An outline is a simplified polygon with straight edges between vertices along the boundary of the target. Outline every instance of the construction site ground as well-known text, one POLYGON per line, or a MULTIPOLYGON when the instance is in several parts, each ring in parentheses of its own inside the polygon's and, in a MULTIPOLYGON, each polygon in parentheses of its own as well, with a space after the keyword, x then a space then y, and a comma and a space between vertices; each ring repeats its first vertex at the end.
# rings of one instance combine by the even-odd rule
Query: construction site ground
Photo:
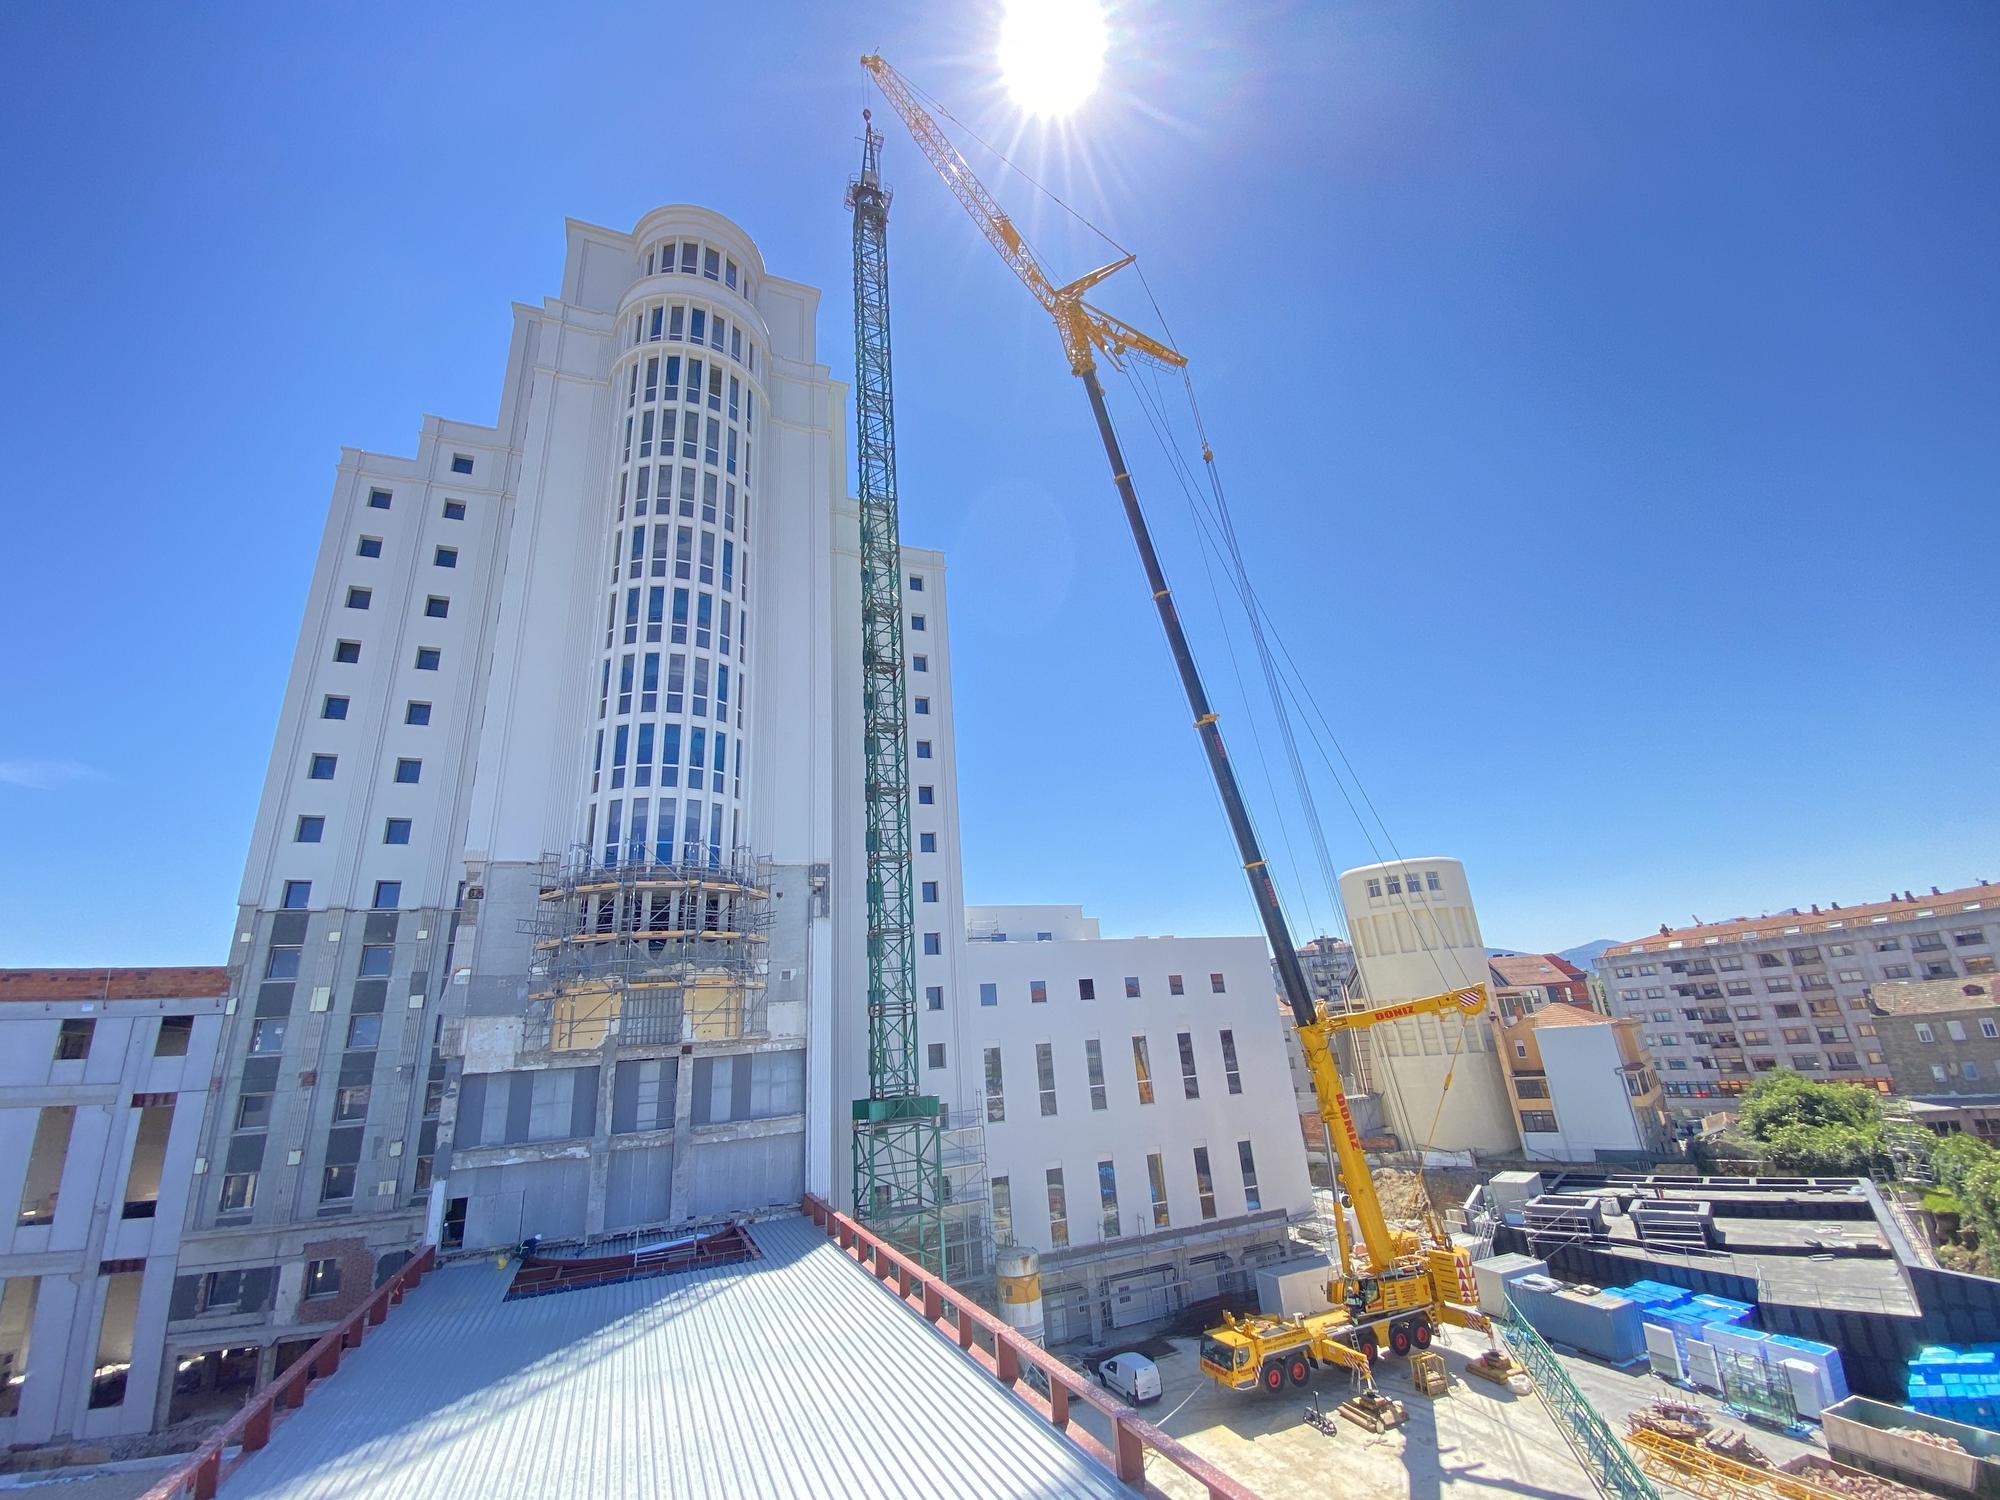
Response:
MULTIPOLYGON (((1196 1340, 1172 1338, 1172 1355, 1155 1355, 1162 1379, 1163 1398, 1141 1410, 1146 1418, 1269 1500, 1317 1500, 1330 1492, 1329 1475, 1338 1474, 1338 1493, 1384 1500, 1501 1492, 1522 1496, 1573 1497, 1594 1494, 1589 1478, 1536 1395, 1518 1395, 1463 1373, 1467 1362, 1487 1347, 1485 1337, 1452 1328, 1436 1341, 1452 1379, 1450 1394, 1436 1401, 1415 1392, 1404 1360, 1385 1359, 1378 1365, 1378 1387, 1407 1406, 1408 1423, 1380 1436, 1337 1417, 1339 1437, 1328 1437, 1302 1420, 1307 1401, 1315 1394, 1329 1411, 1351 1393, 1350 1377, 1342 1371, 1321 1370, 1305 1388, 1287 1388, 1282 1396, 1225 1391, 1200 1374, 1196 1340)), ((1776 1464, 1805 1453, 1826 1454, 1823 1442, 1794 1438, 1733 1416, 1714 1398, 1676 1389, 1638 1367, 1626 1371, 1559 1351, 1566 1372, 1617 1434, 1624 1436, 1627 1414, 1665 1398, 1707 1408, 1720 1430, 1743 1433, 1776 1464)), ((1201 1489, 1169 1466, 1153 1464, 1147 1477, 1169 1496, 1200 1497, 1201 1489)), ((1107 1438, 1093 1411, 1080 1420, 1102 1442, 1107 1438)))
MULTIPOLYGON (((1173 1339, 1174 1353, 1158 1359, 1164 1395, 1141 1414, 1268 1500, 1318 1500, 1330 1493, 1371 1497, 1491 1496, 1495 1492, 1565 1500, 1594 1493, 1588 1477, 1539 1401, 1463 1375, 1465 1364, 1486 1347, 1485 1338, 1450 1329, 1435 1342, 1453 1379, 1449 1395, 1434 1402, 1413 1390, 1404 1360, 1382 1360, 1378 1386, 1407 1406, 1409 1422, 1380 1436, 1337 1417, 1338 1437, 1329 1437, 1302 1420, 1310 1396, 1328 1411, 1354 1392, 1350 1376, 1341 1370, 1320 1370, 1304 1388, 1288 1387, 1281 1396, 1223 1390, 1200 1373, 1195 1339, 1173 1339)), ((1196 1500, 1202 1489, 1172 1467, 1152 1462, 1147 1478, 1166 1495, 1196 1500)), ((1080 1419, 1101 1442, 1109 1439, 1094 1411, 1080 1419)))

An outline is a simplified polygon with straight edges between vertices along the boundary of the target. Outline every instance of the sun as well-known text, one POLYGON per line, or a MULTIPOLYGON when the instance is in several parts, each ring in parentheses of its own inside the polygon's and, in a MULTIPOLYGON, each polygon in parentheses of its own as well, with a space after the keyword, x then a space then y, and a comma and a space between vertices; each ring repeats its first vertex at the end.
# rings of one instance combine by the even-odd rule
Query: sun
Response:
POLYGON ((1093 93, 1102 71, 1107 41, 1106 17, 1098 0, 1007 0, 1000 30, 999 59, 1007 89, 1018 106, 1032 116, 1058 117, 1070 114, 1093 93))

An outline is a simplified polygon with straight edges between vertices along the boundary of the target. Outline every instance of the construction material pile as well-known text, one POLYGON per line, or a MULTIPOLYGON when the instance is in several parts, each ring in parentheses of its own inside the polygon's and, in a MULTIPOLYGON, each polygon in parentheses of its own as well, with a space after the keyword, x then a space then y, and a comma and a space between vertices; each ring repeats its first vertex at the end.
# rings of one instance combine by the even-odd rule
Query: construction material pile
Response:
POLYGON ((1630 1413, 1627 1418, 1627 1430, 1632 1434, 1646 1429, 1683 1442, 1696 1442, 1713 1427, 1712 1420, 1705 1409, 1695 1404, 1662 1399, 1630 1413))
POLYGON ((1731 1430, 1718 1429, 1707 1433, 1701 1441, 1711 1453, 1755 1469, 1769 1469, 1775 1467, 1771 1460, 1744 1434, 1731 1430))
POLYGON ((1375 1174, 1375 1185, 1384 1215, 1393 1222, 1415 1222, 1424 1215, 1428 1202, 1423 1180, 1417 1173, 1393 1169, 1380 1169, 1375 1174))
POLYGON ((1957 1454, 1967 1454, 1968 1450, 1955 1438, 1915 1428, 1892 1428, 1884 1429, 1893 1435, 1919 1442, 1957 1454))
POLYGON ((1919 1413, 2000 1431, 2000 1343, 1982 1343, 1963 1346, 1925 1346, 1909 1364, 1907 1406, 1919 1413))
POLYGON ((1925 1493, 1906 1485, 1847 1467, 1816 1455, 1804 1455, 1783 1465, 1779 1471, 1803 1481, 1830 1495, 1845 1497, 1849 1500, 1932 1500, 1925 1493))

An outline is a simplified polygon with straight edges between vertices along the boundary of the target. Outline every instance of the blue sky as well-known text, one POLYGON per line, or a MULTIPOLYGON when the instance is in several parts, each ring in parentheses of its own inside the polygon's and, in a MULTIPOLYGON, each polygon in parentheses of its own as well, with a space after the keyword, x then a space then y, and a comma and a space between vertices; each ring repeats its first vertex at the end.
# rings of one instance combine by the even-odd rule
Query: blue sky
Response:
MULTIPOLYGON (((422 413, 493 420, 512 303, 557 291, 565 215, 625 228, 657 202, 698 200, 738 218, 779 273, 822 286, 821 354, 843 377, 851 366, 846 183, 865 89, 855 55, 874 47, 1133 250, 1192 367, 1254 580, 1400 850, 1464 858, 1491 943, 1554 947, 1685 920, 1998 877, 1994 571, 2000 394, 2000 9, 1981 3, 1294 5, 1129 1, 1116 8, 1104 89, 1067 126, 1024 126, 994 80, 997 7, 359 6, 8 6, 0 10, 0 275, 12 294, 0 381, 0 964, 219 962, 339 446, 410 452, 422 413)), ((950 551, 967 885, 971 899, 1083 901, 1115 932, 1249 931, 1254 925, 1083 405, 1046 327, 891 120, 892 256, 905 538, 950 551)), ((1253 799, 1307 928, 1330 917, 1270 739, 1239 694, 1187 508, 1122 379, 1110 389, 1253 799)), ((1030 184, 973 148, 971 158, 1064 276, 1105 256, 1030 184)), ((1316 788, 1337 864, 1373 857, 1330 782, 1316 788)), ((1104 292, 1113 311, 1151 322, 1130 272, 1104 292)))

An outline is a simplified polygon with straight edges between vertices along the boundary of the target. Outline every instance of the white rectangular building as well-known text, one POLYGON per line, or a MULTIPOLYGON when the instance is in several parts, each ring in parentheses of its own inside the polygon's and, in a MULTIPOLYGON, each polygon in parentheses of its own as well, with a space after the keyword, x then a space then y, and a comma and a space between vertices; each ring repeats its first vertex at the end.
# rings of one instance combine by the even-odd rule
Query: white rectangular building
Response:
POLYGON ((197 1151, 229 980, 220 967, 92 970, 0 970, 0 1202, 12 1207, 0 1224, 0 1444, 31 1445, 147 1432, 166 1411, 174 1376, 162 1355, 190 1189, 201 1181, 197 1151))
POLYGON ((982 1123, 995 1239, 1040 1251, 1048 1340, 1102 1339, 1115 1329, 1149 1321, 1221 1292, 1253 1290, 1255 1269, 1286 1258, 1288 1220, 1310 1210, 1311 1198, 1280 1017, 1273 1005, 1268 946, 1258 937, 1104 939, 1080 907, 968 907, 965 983, 956 993, 958 1052, 936 1059, 953 1080, 941 1094, 975 1110, 982 1123))

